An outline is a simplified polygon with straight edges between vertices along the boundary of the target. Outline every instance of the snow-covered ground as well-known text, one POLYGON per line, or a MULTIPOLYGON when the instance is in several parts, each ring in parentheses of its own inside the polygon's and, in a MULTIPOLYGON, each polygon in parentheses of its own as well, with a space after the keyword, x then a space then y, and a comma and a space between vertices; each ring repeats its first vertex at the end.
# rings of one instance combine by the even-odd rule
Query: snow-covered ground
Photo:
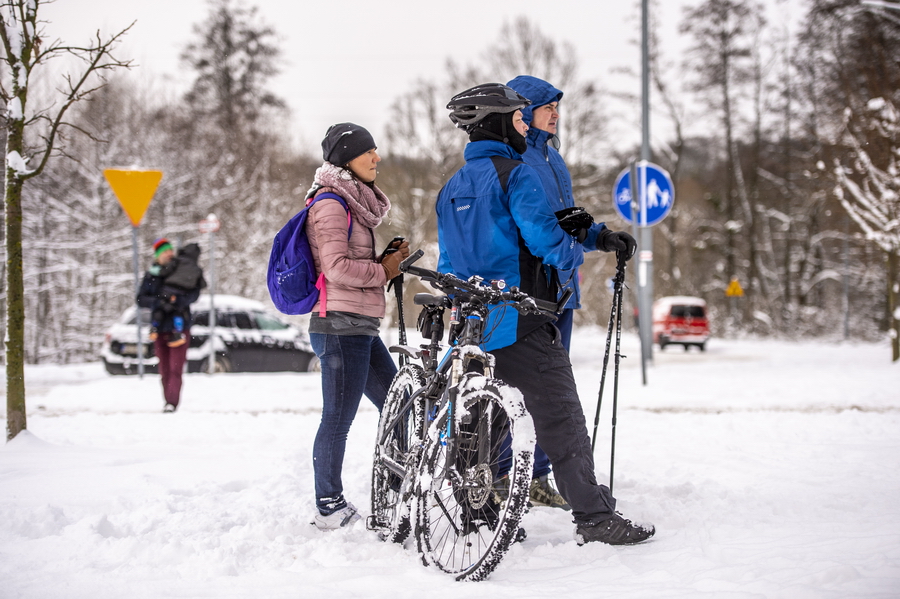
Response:
MULTIPOLYGON (((459 583, 419 562, 414 548, 382 543, 360 523, 345 531, 322 533, 309 524, 314 509, 311 452, 321 401, 316 374, 187 375, 180 411, 163 415, 159 377, 109 377, 99 364, 27 368, 29 430, 0 448, 0 597, 80 599, 223 597, 359 598, 398 599, 441 596, 541 598, 884 598, 900 596, 900 365, 891 365, 888 345, 807 343, 713 339, 705 353, 674 348, 655 352, 646 387, 642 385, 636 340, 626 335, 620 385, 614 490, 625 516, 655 523, 658 534, 648 543, 631 547, 577 546, 567 513, 538 507, 525 516, 526 542, 515 545, 488 582, 459 583)), ((365 403, 351 431, 344 475, 347 497, 367 513, 370 463, 377 412, 365 403)), ((577 330, 572 354, 589 426, 593 428, 605 330, 577 330)), ((612 379, 604 396, 597 450, 598 476, 608 481, 612 379)))

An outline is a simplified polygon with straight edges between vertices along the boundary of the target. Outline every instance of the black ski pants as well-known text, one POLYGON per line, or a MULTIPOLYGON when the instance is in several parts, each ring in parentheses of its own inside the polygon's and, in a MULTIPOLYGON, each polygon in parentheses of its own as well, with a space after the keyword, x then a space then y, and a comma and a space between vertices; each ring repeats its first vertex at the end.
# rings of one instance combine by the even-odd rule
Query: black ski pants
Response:
POLYGON ((571 506, 576 523, 595 523, 612 517, 615 509, 615 501, 608 487, 597 483, 590 440, 568 353, 562 344, 559 332, 553 324, 545 324, 508 346, 490 352, 496 357, 495 376, 523 393, 526 406, 533 419, 538 443, 550 458, 556 482, 561 494, 571 506))

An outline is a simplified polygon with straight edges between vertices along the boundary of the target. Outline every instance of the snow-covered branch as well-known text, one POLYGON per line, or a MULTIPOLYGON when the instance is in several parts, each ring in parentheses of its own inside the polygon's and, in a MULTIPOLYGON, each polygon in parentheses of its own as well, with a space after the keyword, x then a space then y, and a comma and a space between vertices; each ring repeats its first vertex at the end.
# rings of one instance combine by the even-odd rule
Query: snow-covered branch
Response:
POLYGON ((900 153, 900 131, 898 113, 892 102, 883 98, 877 98, 869 101, 862 114, 855 115, 849 107, 845 113, 845 123, 848 141, 854 157, 852 167, 843 164, 839 158, 834 160, 834 173, 838 182, 835 193, 851 218, 862 228, 868 239, 873 240, 884 252, 893 253, 900 251, 900 169, 897 164, 900 153), (872 140, 867 139, 865 145, 860 142, 856 130, 850 125, 854 122, 858 122, 856 129, 863 129, 876 137, 887 149, 886 166, 879 168, 866 148, 872 146, 872 140))

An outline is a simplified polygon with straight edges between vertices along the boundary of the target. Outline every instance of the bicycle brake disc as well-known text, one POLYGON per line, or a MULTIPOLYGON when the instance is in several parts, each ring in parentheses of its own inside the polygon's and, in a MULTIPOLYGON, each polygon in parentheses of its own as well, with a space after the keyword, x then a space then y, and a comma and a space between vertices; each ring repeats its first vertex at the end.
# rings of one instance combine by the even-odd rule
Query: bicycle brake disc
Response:
POLYGON ((472 509, 480 509, 485 505, 490 497, 493 487, 493 475, 490 468, 487 464, 479 464, 474 467, 467 470, 465 487, 469 504, 472 509))

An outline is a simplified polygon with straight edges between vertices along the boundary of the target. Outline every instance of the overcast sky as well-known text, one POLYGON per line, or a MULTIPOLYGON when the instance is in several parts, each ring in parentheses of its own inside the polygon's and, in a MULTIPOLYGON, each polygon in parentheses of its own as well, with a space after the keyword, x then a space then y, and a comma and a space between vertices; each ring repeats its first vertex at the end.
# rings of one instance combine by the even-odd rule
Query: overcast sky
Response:
MULTIPOLYGON (((440 80, 448 56, 463 64, 478 58, 496 39, 503 23, 524 14, 547 35, 575 45, 582 78, 591 78, 607 88, 631 87, 638 93, 640 83, 610 76, 613 67, 639 64, 639 49, 628 41, 638 37, 638 2, 629 0, 476 0, 472 2, 433 2, 426 0, 339 0, 244 0, 244 4, 258 6, 263 19, 277 30, 284 46, 282 72, 270 87, 289 103, 294 114, 295 138, 307 148, 316 148, 330 123, 352 120, 370 129, 378 142, 387 121, 391 103, 420 79, 440 80)), ((205 0, 58 0, 40 7, 39 17, 46 22, 47 37, 73 43, 85 42, 98 30, 107 35, 136 22, 120 49, 119 58, 132 58, 141 66, 130 75, 155 80, 175 90, 184 89, 192 74, 182 70, 178 55, 192 38, 193 27, 205 20, 210 7, 205 0)), ((664 34, 674 46, 677 42, 677 26, 681 19, 683 5, 694 5, 701 0, 669 0, 660 3, 664 34)), ((640 133, 634 128, 630 143, 639 143, 640 133)))

